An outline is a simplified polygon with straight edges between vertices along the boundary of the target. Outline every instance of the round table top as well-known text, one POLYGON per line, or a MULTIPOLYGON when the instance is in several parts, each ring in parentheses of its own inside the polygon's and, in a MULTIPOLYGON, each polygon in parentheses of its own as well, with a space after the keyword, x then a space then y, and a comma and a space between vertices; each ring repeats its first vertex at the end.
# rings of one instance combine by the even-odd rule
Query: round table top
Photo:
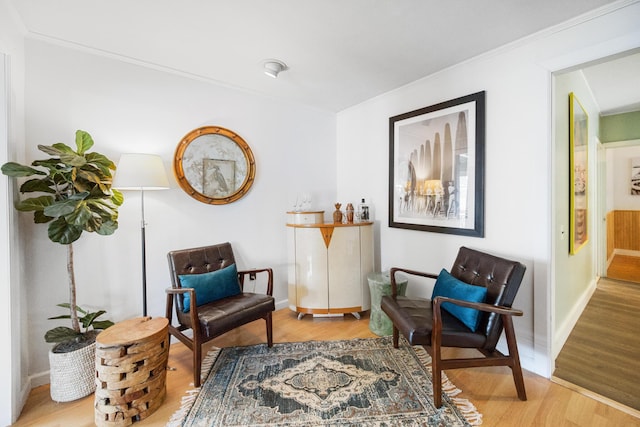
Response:
POLYGON ((97 336, 96 341, 97 345, 104 347, 118 345, 128 345, 137 342, 144 341, 157 334, 167 334, 166 329, 168 325, 168 319, 163 317, 139 317, 119 322, 103 331, 97 336))
MULTIPOLYGON (((390 274, 389 270, 384 272, 372 272, 367 276, 368 280, 379 284, 386 285, 390 285, 391 281, 390 280, 390 274)), ((408 282, 408 278, 401 274, 396 274, 396 283, 403 283, 408 282)))

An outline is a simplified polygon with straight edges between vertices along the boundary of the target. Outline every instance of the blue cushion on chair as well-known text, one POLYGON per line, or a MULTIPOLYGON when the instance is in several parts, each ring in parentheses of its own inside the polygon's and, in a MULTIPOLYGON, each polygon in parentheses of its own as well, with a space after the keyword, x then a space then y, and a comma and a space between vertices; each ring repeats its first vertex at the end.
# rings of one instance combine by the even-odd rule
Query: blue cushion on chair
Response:
MULTIPOLYGON (((222 269, 206 273, 187 275, 179 275, 180 283, 183 288, 195 288, 197 304, 199 306, 213 301, 240 294, 241 292, 240 286, 238 281, 236 264, 232 264, 222 269)), ((189 293, 185 293, 183 301, 183 312, 189 312, 191 304, 189 293)))
MULTIPOLYGON (((446 269, 442 269, 436 281, 432 295, 432 300, 437 296, 449 297, 449 298, 471 302, 484 302, 486 297, 487 289, 482 286, 471 285, 461 281, 451 275, 446 269)), ((458 319, 470 329, 475 332, 478 326, 480 311, 475 309, 460 306, 447 302, 443 302, 441 307, 458 319)))

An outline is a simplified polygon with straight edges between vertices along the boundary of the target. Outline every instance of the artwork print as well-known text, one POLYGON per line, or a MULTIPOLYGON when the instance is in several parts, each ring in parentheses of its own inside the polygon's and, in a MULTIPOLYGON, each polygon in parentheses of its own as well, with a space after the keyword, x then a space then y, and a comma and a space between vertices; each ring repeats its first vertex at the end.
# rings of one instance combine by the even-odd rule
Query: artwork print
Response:
POLYGON ((588 117, 586 112, 575 95, 571 93, 569 97, 570 111, 570 171, 571 175, 570 184, 570 254, 575 254, 588 242, 588 117))
POLYGON ((631 159, 631 166, 630 189, 630 195, 640 195, 640 157, 636 157, 631 159))
POLYGON ((481 237, 484 237, 484 117, 485 91, 463 97, 390 118, 390 166, 389 193, 390 227, 481 237))
POLYGON ((231 160, 209 159, 203 159, 203 194, 209 197, 220 198, 226 197, 233 193, 236 189, 235 182, 235 161, 231 160))

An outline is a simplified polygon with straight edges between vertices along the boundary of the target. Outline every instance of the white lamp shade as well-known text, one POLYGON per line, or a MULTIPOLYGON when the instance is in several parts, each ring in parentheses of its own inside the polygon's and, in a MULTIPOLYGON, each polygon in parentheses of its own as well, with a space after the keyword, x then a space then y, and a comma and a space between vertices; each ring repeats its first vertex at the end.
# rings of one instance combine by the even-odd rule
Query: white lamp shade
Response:
POLYGON ((112 187, 123 190, 160 190, 169 188, 169 184, 162 159, 159 155, 130 153, 132 154, 122 154, 118 163, 112 187))

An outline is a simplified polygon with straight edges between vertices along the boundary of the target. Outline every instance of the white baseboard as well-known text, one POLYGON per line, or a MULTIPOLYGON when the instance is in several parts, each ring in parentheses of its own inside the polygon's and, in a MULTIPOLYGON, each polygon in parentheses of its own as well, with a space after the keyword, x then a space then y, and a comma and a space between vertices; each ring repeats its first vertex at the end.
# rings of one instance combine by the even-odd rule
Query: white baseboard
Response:
POLYGON ((640 257, 640 251, 631 250, 625 249, 614 249, 612 255, 612 256, 619 255, 624 255, 629 256, 640 257))
POLYGON ((289 307, 289 303, 288 300, 283 300, 285 301, 279 301, 275 303, 275 309, 278 310, 289 307))
POLYGON ((45 372, 38 373, 30 376, 30 381, 31 389, 45 384, 49 384, 50 382, 50 378, 49 371, 43 371, 45 372))
POLYGON ((596 289, 598 279, 596 276, 590 283, 588 287, 574 306, 570 314, 563 324, 557 329, 554 335, 553 356, 554 361, 557 357, 584 310, 596 289))

